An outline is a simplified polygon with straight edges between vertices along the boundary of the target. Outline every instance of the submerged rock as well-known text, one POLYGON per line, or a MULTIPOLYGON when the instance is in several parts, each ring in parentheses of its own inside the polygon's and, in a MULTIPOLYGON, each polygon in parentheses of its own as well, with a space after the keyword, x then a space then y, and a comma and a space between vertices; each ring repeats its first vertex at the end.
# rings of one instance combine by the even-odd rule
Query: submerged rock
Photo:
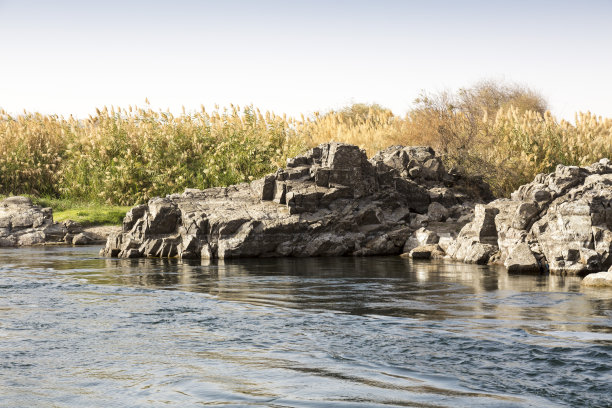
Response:
POLYGON ((381 151, 370 160, 357 146, 339 143, 327 143, 314 148, 303 155, 288 160, 287 167, 256 181, 223 188, 212 188, 205 190, 188 189, 183 193, 150 200, 147 204, 134 207, 125 217, 121 233, 111 235, 101 253, 107 256, 130 257, 150 257, 213 258, 366 255, 399 254, 413 231, 429 222, 428 212, 431 208, 435 219, 442 219, 458 207, 470 207, 473 200, 480 202, 491 196, 487 185, 479 184, 475 188, 472 182, 446 172, 442 162, 431 148, 394 146, 381 151), (477 197, 468 197, 464 192, 467 187, 477 192, 477 197))

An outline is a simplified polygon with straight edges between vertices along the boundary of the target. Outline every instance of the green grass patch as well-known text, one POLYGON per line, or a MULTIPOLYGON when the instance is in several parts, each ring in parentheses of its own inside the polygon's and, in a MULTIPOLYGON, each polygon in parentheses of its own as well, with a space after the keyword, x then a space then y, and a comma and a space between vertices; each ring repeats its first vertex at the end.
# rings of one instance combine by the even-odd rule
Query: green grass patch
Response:
POLYGON ((70 219, 78 222, 84 226, 109 225, 121 225, 126 213, 132 207, 126 206, 92 206, 88 207, 79 207, 61 211, 54 211, 54 221, 61 222, 70 219))
POLYGON ((113 225, 121 225, 127 211, 131 210, 131 206, 117 206, 107 205, 62 199, 43 197, 30 197, 34 203, 43 207, 51 207, 53 210, 54 221, 59 222, 65 221, 69 219, 78 222, 84 226, 113 225))

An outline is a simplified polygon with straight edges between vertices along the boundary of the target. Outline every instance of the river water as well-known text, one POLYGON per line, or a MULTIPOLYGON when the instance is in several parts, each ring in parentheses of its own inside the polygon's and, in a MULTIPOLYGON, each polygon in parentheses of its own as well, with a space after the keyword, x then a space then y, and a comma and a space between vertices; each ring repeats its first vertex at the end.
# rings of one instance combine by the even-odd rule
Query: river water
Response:
POLYGON ((398 257, 303 259, 260 259, 207 263, 170 260, 121 260, 100 258, 95 247, 42 247, 0 250, 0 407, 154 407, 158 406, 353 407, 499 407, 612 406, 612 291, 581 289, 579 278, 508 275, 503 268, 446 263, 414 262, 398 257))

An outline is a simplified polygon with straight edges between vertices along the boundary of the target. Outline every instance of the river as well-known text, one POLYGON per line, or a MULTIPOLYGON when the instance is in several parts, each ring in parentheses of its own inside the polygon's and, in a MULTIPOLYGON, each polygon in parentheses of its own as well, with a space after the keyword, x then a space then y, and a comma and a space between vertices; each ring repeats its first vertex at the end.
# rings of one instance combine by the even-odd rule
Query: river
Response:
POLYGON ((581 288, 579 277, 509 276, 503 268, 439 262, 415 262, 398 257, 294 259, 258 259, 210 262, 150 259, 124 260, 100 258, 96 247, 39 247, 0 250, 0 407, 179 407, 204 406, 245 407, 503 407, 612 406, 612 290, 581 288))

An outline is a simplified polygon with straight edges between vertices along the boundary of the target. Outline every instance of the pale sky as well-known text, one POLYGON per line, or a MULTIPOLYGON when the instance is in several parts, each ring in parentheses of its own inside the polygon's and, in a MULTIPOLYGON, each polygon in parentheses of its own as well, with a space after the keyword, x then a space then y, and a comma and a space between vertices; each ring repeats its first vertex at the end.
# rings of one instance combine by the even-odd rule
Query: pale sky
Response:
POLYGON ((354 102, 378 103, 401 115, 408 111, 421 90, 437 91, 468 86, 481 79, 495 79, 524 84, 543 93, 555 115, 572 120, 575 111, 588 111, 612 118, 612 0, 590 1, 405 1, 394 0, 232 1, 61 1, 0 0, 0 108, 16 113, 26 110, 84 117, 103 106, 143 105, 146 97, 154 108, 179 110, 183 104, 190 111, 203 104, 209 111, 216 105, 253 104, 263 110, 299 115, 341 107, 354 102))

